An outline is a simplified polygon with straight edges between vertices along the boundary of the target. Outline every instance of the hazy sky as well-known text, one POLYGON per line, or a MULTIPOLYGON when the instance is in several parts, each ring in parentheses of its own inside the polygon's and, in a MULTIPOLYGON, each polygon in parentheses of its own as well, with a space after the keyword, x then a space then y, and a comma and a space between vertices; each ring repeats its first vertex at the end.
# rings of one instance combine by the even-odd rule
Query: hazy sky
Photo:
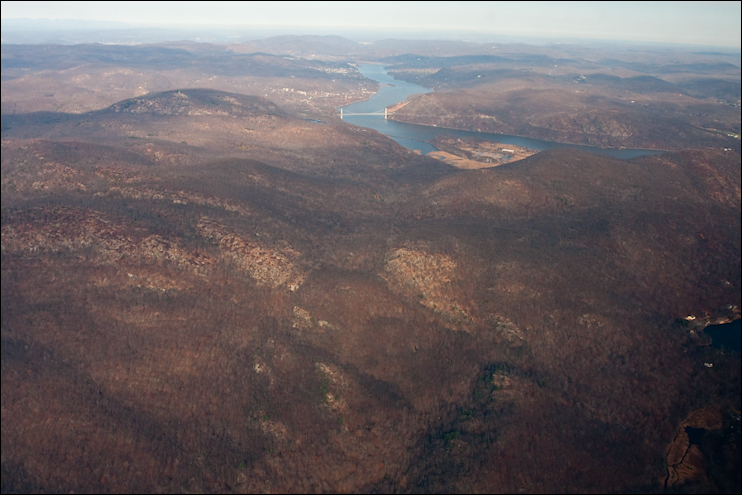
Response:
POLYGON ((2 18, 34 18, 120 21, 153 25, 245 25, 265 27, 325 28, 402 31, 439 31, 444 39, 446 31, 469 32, 479 34, 583 38, 682 43, 741 47, 741 2, 440 2, 161 2, 153 1, 145 2, 24 2, 2 1, 2 18))

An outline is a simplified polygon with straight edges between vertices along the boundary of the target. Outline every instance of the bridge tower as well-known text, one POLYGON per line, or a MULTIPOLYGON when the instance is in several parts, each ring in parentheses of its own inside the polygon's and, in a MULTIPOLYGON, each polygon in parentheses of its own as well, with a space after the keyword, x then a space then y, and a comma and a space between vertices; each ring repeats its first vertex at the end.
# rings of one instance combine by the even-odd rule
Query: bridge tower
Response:
POLYGON ((343 119, 343 110, 341 107, 340 112, 340 117, 342 121, 343 119))
POLYGON ((384 113, 384 117, 386 121, 387 118, 387 109, 385 106, 384 113))

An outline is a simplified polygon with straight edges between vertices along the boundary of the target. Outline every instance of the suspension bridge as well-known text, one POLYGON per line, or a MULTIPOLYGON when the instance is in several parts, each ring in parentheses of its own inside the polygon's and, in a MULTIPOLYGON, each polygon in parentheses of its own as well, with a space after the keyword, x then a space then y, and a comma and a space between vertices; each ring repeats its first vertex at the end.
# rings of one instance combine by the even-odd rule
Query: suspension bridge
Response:
POLYGON ((342 108, 340 110, 340 114, 341 120, 342 120, 344 116, 370 115, 374 115, 379 116, 383 115, 386 120, 388 116, 388 111, 386 107, 383 111, 384 112, 381 111, 366 113, 344 112, 342 108))

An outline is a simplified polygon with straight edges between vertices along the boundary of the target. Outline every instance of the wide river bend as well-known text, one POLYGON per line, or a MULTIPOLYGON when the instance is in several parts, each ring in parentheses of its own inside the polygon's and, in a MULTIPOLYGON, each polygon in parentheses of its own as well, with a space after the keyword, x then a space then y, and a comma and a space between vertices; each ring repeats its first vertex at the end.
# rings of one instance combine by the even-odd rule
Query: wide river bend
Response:
POLYGON ((656 150, 604 148, 567 144, 501 134, 460 130, 405 123, 384 119, 383 112, 386 107, 404 101, 411 95, 432 92, 428 88, 392 78, 383 65, 373 64, 363 64, 358 67, 362 75, 381 84, 380 91, 368 100, 341 107, 344 114, 380 112, 380 115, 344 115, 343 120, 352 124, 373 129, 389 137, 398 143, 412 150, 418 150, 424 154, 438 150, 428 142, 440 135, 463 137, 474 137, 504 144, 515 145, 539 151, 555 148, 578 148, 593 153, 625 159, 648 154, 659 154, 663 152, 656 150))

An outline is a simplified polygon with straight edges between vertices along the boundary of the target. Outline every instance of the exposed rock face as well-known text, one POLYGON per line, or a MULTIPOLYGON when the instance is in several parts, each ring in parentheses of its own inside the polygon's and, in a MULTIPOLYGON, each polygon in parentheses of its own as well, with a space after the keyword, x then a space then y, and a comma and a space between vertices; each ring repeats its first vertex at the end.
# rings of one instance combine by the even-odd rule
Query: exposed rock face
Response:
POLYGON ((91 210, 71 208, 39 209, 20 215, 2 227, 2 252, 17 252, 42 253, 75 253, 80 260, 92 261, 98 264, 115 264, 127 258, 146 263, 166 263, 203 276, 214 261, 210 256, 199 253, 185 251, 175 242, 157 235, 143 235, 143 232, 130 232, 121 222, 91 210))
POLYGON ((300 256, 298 252, 289 247, 279 249, 267 247, 257 242, 235 234, 222 225, 207 219, 203 219, 198 225, 198 231, 201 236, 209 238, 219 244, 223 256, 232 261, 242 270, 249 274, 258 284, 276 288, 282 285, 292 291, 296 291, 304 281, 305 275, 299 269, 296 263, 300 256))
POLYGON ((409 298, 418 299, 420 304, 442 315, 449 322, 452 329, 461 330, 468 330, 470 324, 474 321, 472 317, 462 304, 454 298, 453 282, 457 277, 457 266, 454 260, 448 256, 441 254, 432 254, 424 251, 424 245, 407 248, 399 248, 388 253, 382 276, 389 284, 393 291, 404 295, 409 298))
POLYGON ((179 191, 157 190, 146 186, 134 187, 118 187, 114 186, 109 189, 106 194, 115 196, 118 195, 122 197, 141 200, 158 201, 165 201, 185 205, 191 203, 199 205, 204 205, 221 208, 227 211, 236 212, 242 215, 249 215, 249 209, 244 206, 235 202, 222 200, 218 198, 209 197, 202 194, 179 191))
MULTIPOLYGON (((218 260, 204 253, 186 251, 175 241, 155 234, 147 235, 142 232, 130 232, 121 222, 90 210, 66 208, 51 211, 43 209, 23 215, 2 227, 2 251, 8 253, 19 252, 42 253, 75 253, 83 259, 100 264, 117 264, 126 259, 147 263, 168 264, 204 277, 218 260)), ((223 257, 233 262, 259 284, 273 288, 284 287, 292 291, 297 290, 306 276, 296 265, 301 254, 290 248, 271 248, 233 233, 220 224, 204 219, 197 226, 199 234, 212 240, 219 245, 223 257)), ((164 289, 171 288, 168 283, 143 281, 144 285, 164 289)), ((131 285, 142 285, 132 283, 140 276, 132 275, 131 285)))
POLYGON ((60 188, 58 189, 77 191, 86 191, 86 186, 80 182, 82 174, 77 170, 55 162, 48 162, 43 165, 34 176, 28 177, 24 177, 19 180, 14 177, 3 177, 2 182, 2 188, 10 187, 13 191, 30 192, 38 192, 46 190, 60 188))
MULTIPOLYGON (((193 285, 183 278, 178 279, 174 278, 170 278, 156 273, 148 273, 144 272, 140 274, 128 272, 126 275, 128 279, 124 285, 136 288, 141 288, 163 292, 172 291, 180 291, 190 289, 193 285)), ((109 285, 111 281, 101 281, 100 286, 109 285)))
MULTIPOLYGON (((322 384, 322 401, 328 409, 337 414, 342 414, 348 412, 348 405, 341 395, 349 391, 352 385, 339 368, 323 363, 317 363, 317 369, 323 379, 322 384)), ((342 420, 338 423, 342 424, 342 420)))

